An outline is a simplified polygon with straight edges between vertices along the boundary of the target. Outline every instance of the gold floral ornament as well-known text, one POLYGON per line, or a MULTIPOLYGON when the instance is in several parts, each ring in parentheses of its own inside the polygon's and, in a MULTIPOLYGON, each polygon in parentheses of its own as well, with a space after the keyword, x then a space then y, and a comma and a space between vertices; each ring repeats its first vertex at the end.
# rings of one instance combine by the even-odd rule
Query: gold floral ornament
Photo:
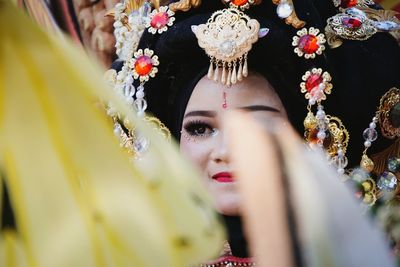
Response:
POLYGON ((322 68, 314 68, 310 71, 307 71, 302 77, 303 82, 301 82, 300 87, 302 93, 306 93, 305 98, 309 100, 310 105, 314 105, 316 103, 326 99, 326 94, 330 94, 333 87, 334 86, 330 83, 332 79, 330 74, 327 72, 323 72, 322 68))
POLYGON ((135 58, 131 59, 130 65, 132 69, 134 79, 139 79, 141 83, 146 82, 148 81, 150 77, 155 77, 155 75, 158 71, 157 65, 158 66, 159 65, 158 56, 154 55, 154 51, 147 48, 145 49, 140 49, 134 53, 134 57, 135 58))
POLYGON ((390 139, 400 138, 400 90, 397 88, 392 88, 380 99, 380 105, 378 111, 378 120, 381 126, 381 131, 383 136, 390 139))
POLYGON ((168 26, 172 26, 174 21, 175 21, 175 18, 173 17, 175 13, 172 11, 166 6, 161 6, 157 9, 154 9, 150 14, 150 18, 147 22, 146 27, 148 27, 149 32, 154 34, 158 33, 160 34, 168 30, 168 26))
POLYGON ((307 30, 305 27, 297 32, 297 36, 294 35, 292 45, 295 46, 294 52, 300 57, 305 57, 306 59, 315 58, 316 55, 321 55, 325 49, 324 44, 326 41, 324 34, 319 32, 321 31, 316 28, 311 27, 307 30))
POLYGON ((349 8, 327 20, 327 25, 325 29, 329 45, 333 48, 339 47, 343 43, 343 39, 363 41, 368 39, 378 32, 400 32, 400 25, 398 20, 395 16, 396 13, 385 13, 391 15, 391 18, 382 15, 383 13, 369 11, 370 9, 357 8, 349 8))
POLYGON ((206 53, 210 58, 210 67, 207 75, 209 79, 213 79, 220 82, 225 85, 229 86, 241 80, 248 75, 248 70, 247 57, 248 53, 251 49, 253 44, 258 40, 259 36, 260 25, 258 21, 249 17, 239 10, 235 8, 227 8, 227 9, 216 11, 211 17, 206 24, 202 24, 197 26, 192 26, 192 30, 197 37, 199 46, 204 49, 206 53), (220 75, 220 68, 222 72, 220 75))

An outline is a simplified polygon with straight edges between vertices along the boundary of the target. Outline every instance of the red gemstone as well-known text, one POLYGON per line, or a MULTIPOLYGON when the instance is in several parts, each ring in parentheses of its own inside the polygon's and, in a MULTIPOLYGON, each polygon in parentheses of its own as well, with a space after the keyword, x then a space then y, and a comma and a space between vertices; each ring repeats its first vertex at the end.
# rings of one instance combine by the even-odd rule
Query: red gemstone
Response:
POLYGON ((342 20, 342 24, 348 28, 352 30, 356 30, 360 28, 362 26, 362 22, 359 20, 355 18, 343 18, 342 20))
POLYGON ((308 34, 301 37, 300 37, 298 46, 300 50, 307 54, 311 54, 316 52, 318 50, 319 46, 317 37, 314 35, 308 34))
POLYGON ((310 92, 316 87, 323 82, 323 79, 320 74, 311 74, 307 80, 306 81, 305 86, 308 92, 310 92))
POLYGON ((169 20, 169 16, 168 16, 167 12, 158 12, 158 13, 154 15, 150 23, 151 27, 158 29, 159 29, 167 25, 169 20))
POLYGON ((341 7, 343 8, 347 8, 352 7, 357 5, 358 1, 359 0, 341 0, 341 7))
POLYGON ((136 73, 140 75, 141 76, 148 75, 152 69, 153 66, 151 58, 145 55, 143 55, 138 58, 135 63, 134 66, 136 73))
POLYGON ((234 4, 236 6, 242 6, 248 3, 248 0, 232 0, 232 4, 234 4))

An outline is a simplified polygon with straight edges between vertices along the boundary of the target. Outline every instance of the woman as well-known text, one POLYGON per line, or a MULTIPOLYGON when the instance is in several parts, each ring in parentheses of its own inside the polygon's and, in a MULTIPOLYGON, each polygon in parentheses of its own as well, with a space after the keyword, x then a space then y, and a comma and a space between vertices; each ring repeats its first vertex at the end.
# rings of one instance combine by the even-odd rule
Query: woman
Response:
MULTIPOLYGON (((311 114, 315 112, 317 117, 322 114, 322 122, 314 120, 314 128, 306 128, 306 141, 323 144, 337 164, 338 171, 341 175, 348 162, 350 167, 359 163, 364 147, 369 148, 361 136, 374 115, 381 96, 392 87, 400 86, 400 51, 395 39, 387 33, 376 33, 362 40, 352 36, 338 35, 332 23, 325 39, 320 34, 327 24, 327 19, 335 16, 338 12, 343 16, 341 22, 349 22, 338 26, 351 27, 358 17, 344 12, 340 13, 338 8, 346 8, 349 3, 342 2, 298 0, 292 6, 283 0, 278 7, 269 1, 231 1, 239 5, 253 3, 243 16, 231 10, 212 13, 218 10, 227 10, 228 1, 182 1, 169 5, 176 12, 173 22, 159 27, 154 23, 150 23, 149 30, 145 30, 138 45, 139 50, 151 49, 158 58, 152 66, 157 65, 158 73, 153 72, 149 80, 140 80, 139 55, 133 57, 130 67, 120 62, 115 65, 117 69, 131 69, 137 73, 136 87, 144 86, 149 111, 165 123, 180 144, 181 151, 198 166, 214 198, 217 210, 224 215, 228 226, 230 251, 225 251, 225 256, 217 262, 250 263, 249 259, 236 258, 248 256, 240 222, 241 208, 235 180, 235 169, 230 163, 230 158, 226 143, 228 133, 224 127, 224 114, 226 110, 239 109, 246 111, 266 128, 271 128, 277 119, 279 124, 289 123, 302 135, 304 131, 303 123, 308 109, 311 114), (245 18, 246 22, 258 24, 257 28, 258 38, 251 34, 253 27, 249 26, 249 36, 244 40, 256 39, 251 44, 247 43, 239 56, 220 56, 228 50, 214 50, 207 34, 213 30, 219 16, 223 17, 226 13, 245 18), (324 40, 332 36, 343 43, 338 48, 330 49, 324 40), (340 137, 334 135, 335 131, 329 128, 334 120, 336 129, 340 130, 340 137), (325 113, 340 117, 340 121, 329 116, 329 125, 326 125, 325 113), (240 74, 245 74, 243 66, 248 66, 248 75, 238 82, 240 74), (347 129, 353 137, 349 142, 347 129), (312 93, 320 87, 319 95, 312 93), (284 12, 287 8, 291 11, 289 15, 284 12), (297 31, 301 28, 305 29, 302 34, 297 31), (319 28, 319 33, 310 28, 319 28), (347 150, 347 159, 342 155, 347 150), (320 72, 313 70, 319 68, 324 71, 320 72), (182 2, 194 4, 186 6, 182 2)), ((371 147, 371 152, 380 151, 394 142, 381 138, 371 147)), ((350 10, 357 13, 364 24, 372 22, 367 17, 369 11, 350 10)), ((363 7, 378 8, 369 1, 358 1, 363 7)), ((230 41, 232 36, 230 31, 221 42, 230 41)), ((153 21, 155 12, 148 17, 153 21)), ((221 48, 230 50, 229 46, 221 48)))

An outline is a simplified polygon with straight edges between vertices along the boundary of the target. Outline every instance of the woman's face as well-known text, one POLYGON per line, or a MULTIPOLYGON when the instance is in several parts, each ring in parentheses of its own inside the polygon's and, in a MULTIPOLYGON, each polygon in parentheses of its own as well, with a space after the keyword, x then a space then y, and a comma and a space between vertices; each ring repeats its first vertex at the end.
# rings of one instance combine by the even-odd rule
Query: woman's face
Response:
POLYGON ((227 215, 239 215, 240 203, 235 176, 235 168, 231 164, 226 140, 227 134, 223 123, 226 110, 239 109, 249 113, 266 128, 271 127, 271 123, 278 117, 286 119, 286 113, 278 96, 272 87, 263 76, 252 72, 244 80, 228 88, 205 77, 200 80, 194 89, 186 108, 182 125, 182 132, 180 142, 180 150, 199 168, 206 183, 214 199, 218 212, 227 215))

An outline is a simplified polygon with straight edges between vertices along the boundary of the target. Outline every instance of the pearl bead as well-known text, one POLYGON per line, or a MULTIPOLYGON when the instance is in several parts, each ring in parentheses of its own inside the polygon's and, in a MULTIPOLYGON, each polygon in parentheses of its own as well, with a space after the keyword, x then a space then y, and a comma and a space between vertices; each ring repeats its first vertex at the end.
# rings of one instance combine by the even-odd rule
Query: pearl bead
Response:
POLYGON ((364 146, 366 147, 370 147, 371 145, 371 141, 368 141, 368 140, 364 142, 364 146))
POLYGON ((326 137, 326 133, 323 131, 319 131, 317 135, 317 138, 321 140, 325 139, 326 137))
POLYGON ((285 1, 281 1, 277 8, 277 14, 281 19, 285 19, 291 15, 293 11, 293 10, 290 4, 285 1))
POLYGON ((325 112, 322 110, 318 110, 316 115, 317 119, 322 120, 325 118, 325 112))

